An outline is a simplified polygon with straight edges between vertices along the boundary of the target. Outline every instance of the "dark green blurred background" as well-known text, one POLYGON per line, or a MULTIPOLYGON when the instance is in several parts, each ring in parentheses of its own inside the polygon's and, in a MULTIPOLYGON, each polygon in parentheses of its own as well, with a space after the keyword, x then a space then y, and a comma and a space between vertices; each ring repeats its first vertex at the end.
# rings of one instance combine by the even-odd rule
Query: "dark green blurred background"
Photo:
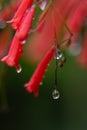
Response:
POLYGON ((2 106, 5 107, 4 109, 2 108, 0 112, 0 130, 30 130, 28 129, 33 130, 35 129, 40 130, 45 130, 43 129, 50 130, 86 130, 87 128, 87 70, 83 69, 78 66, 77 65, 74 58, 70 56, 67 56, 67 61, 64 66, 64 67, 59 70, 58 75, 58 87, 61 95, 59 100, 53 100, 51 96, 52 90, 53 90, 54 78, 53 73, 54 75, 54 64, 52 61, 51 63, 44 79, 43 84, 40 88, 39 95, 38 99, 34 97, 33 94, 28 94, 25 90, 23 84, 26 83, 31 76, 35 68, 35 66, 33 66, 28 63, 23 61, 23 59, 22 58, 21 63, 23 70, 20 74, 16 73, 14 68, 10 68, 6 66, 6 74, 4 78, 4 88, 6 91, 7 102, 8 104, 7 109, 5 109, 7 107, 2 102, 2 106))

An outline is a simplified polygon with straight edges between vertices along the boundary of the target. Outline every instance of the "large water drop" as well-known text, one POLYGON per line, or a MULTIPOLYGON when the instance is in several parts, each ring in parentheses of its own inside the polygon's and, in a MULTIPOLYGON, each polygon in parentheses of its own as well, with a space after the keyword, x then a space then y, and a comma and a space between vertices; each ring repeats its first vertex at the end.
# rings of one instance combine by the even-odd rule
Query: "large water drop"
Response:
POLYGON ((59 99, 60 95, 58 90, 56 89, 54 89, 52 93, 52 98, 55 100, 59 99))

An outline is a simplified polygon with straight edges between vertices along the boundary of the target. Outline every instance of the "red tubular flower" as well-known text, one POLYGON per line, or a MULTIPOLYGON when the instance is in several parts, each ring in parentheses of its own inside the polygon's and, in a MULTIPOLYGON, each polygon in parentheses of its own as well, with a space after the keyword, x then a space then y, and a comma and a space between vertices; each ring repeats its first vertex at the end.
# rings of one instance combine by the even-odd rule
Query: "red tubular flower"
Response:
MULTIPOLYGON (((87 0, 82 0, 84 1, 78 0, 51 0, 42 0, 22 0, 19 7, 16 12, 12 20, 7 22, 12 24, 12 26, 16 31, 15 35, 12 41, 12 42, 8 55, 1 59, 2 62, 6 62, 9 66, 14 66, 18 68, 18 62, 23 52, 23 41, 25 41, 31 28, 34 15, 35 11, 35 8, 37 7, 37 2, 39 7, 43 10, 42 14, 38 21, 36 29, 35 28, 36 32, 32 36, 29 42, 30 47, 29 49, 27 45, 28 51, 28 59, 30 56, 31 61, 34 62, 41 60, 41 61, 37 68, 35 72, 28 83, 26 84, 25 85, 26 90, 31 93, 34 92, 34 96, 38 96, 38 91, 40 84, 41 83, 46 70, 50 61, 54 55, 55 54, 56 65, 55 72, 55 85, 56 87, 57 85, 57 67, 61 67, 65 61, 65 59, 61 51, 62 46, 63 48, 64 43, 68 41, 69 44, 71 42, 72 32, 75 36, 74 38, 75 42, 76 42, 80 29, 82 26, 84 21, 87 16, 87 0), (36 5, 36 6, 32 6, 33 2, 34 1, 36 5), (65 39, 68 35, 69 34, 69 38, 65 39), (67 26, 67 20, 69 24, 67 26), (44 3, 44 6, 41 5, 44 3), (56 44, 56 47, 53 45, 56 44), (43 58, 42 60, 40 59, 43 58)), ((82 51, 78 59, 79 59, 80 63, 87 65, 87 39, 86 36, 83 45, 82 51)), ((6 21, 9 17, 6 18, 6 16, 12 15, 11 11, 6 12, 6 14, 0 13, 2 18, 1 20, 5 18, 6 21)), ((52 94, 54 96, 58 96, 52 98, 56 99, 60 96, 56 88, 55 89, 52 94)), ((84 31, 86 29, 83 29, 84 32, 82 35, 87 32, 84 31)), ((84 28, 86 27, 85 25, 84 28)))
POLYGON ((22 0, 22 2, 21 2, 19 7, 12 20, 7 22, 8 23, 12 23, 12 26, 15 30, 18 29, 19 26, 23 16, 24 16, 25 13, 28 8, 30 8, 33 2, 33 0, 22 0))
POLYGON ((18 63, 19 59, 23 52, 22 48, 23 46, 23 45, 16 36, 15 36, 11 44, 11 45, 8 55, 1 59, 2 62, 6 62, 9 66, 13 66, 18 67, 18 63))
POLYGON ((35 10, 35 6, 32 6, 29 11, 28 13, 27 11, 23 19, 22 20, 21 24, 19 28, 16 32, 11 45, 8 55, 4 57, 1 61, 5 62, 10 66, 16 66, 17 67, 18 66, 18 62, 20 58, 21 54, 22 56, 23 50, 22 51, 23 44, 21 42, 26 39, 26 38, 31 27, 32 22, 35 10))
POLYGON ((46 70, 49 63, 54 54, 55 50, 55 47, 52 47, 45 56, 41 62, 38 66, 30 81, 26 84, 25 85, 25 86, 27 90, 27 91, 31 93, 32 92, 34 92, 34 95, 37 96, 38 96, 38 89, 40 85, 40 83, 41 83, 46 70))
POLYGON ((16 34, 20 41, 21 40, 22 41, 26 39, 30 30, 32 25, 32 21, 34 16, 35 10, 35 6, 32 6, 28 12, 26 12, 25 16, 24 16, 20 26, 16 33, 16 34))
POLYGON ((71 30, 75 37, 73 37, 72 41, 75 42, 76 42, 76 40, 78 36, 84 21, 87 16, 87 2, 85 2, 85 4, 80 3, 80 4, 74 12, 70 17, 68 22, 69 24, 69 28, 70 26, 71 30))
POLYGON ((0 11, 0 21, 1 19, 4 20, 9 20, 11 16, 12 16, 17 9, 19 4, 19 2, 15 2, 17 1, 13 2, 9 2, 11 3, 9 5, 5 5, 3 9, 1 10, 0 11))

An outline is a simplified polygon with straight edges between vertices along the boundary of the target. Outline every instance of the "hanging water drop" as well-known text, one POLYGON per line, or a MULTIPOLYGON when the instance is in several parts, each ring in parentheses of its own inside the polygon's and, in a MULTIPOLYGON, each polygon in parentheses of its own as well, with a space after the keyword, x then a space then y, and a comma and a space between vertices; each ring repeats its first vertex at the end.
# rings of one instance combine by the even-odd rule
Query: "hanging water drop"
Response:
POLYGON ((63 56, 59 62, 58 65, 58 67, 63 67, 64 63, 66 62, 66 58, 63 56))
POLYGON ((58 90, 56 89, 54 89, 52 93, 52 98, 55 100, 59 99, 60 95, 58 90))
POLYGON ((16 68, 17 73, 20 73, 22 70, 22 68, 19 64, 16 68))
POLYGON ((58 49, 57 48, 56 53, 54 58, 58 60, 60 60, 63 56, 63 55, 60 49, 58 49))
POLYGON ((58 54, 57 54, 56 58, 57 60, 61 59, 63 55, 62 54, 62 53, 58 54))

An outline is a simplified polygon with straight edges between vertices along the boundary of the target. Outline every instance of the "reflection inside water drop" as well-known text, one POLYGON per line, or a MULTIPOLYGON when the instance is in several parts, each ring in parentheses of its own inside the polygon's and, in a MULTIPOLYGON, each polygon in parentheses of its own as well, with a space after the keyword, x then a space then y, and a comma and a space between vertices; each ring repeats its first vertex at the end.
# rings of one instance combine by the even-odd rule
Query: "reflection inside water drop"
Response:
POLYGON ((59 54, 57 54, 56 59, 58 60, 62 58, 63 56, 63 54, 61 53, 59 54))
POLYGON ((19 64, 16 68, 16 72, 19 73, 22 71, 22 68, 19 64))
POLYGON ((57 48, 56 53, 54 58, 58 60, 60 60, 63 56, 62 52, 60 52, 62 51, 58 49, 57 48))
POLYGON ((58 90, 56 89, 54 89, 52 93, 52 97, 54 100, 59 99, 60 95, 58 90))
POLYGON ((26 40, 24 40, 20 43, 25 44, 26 42, 26 40))

